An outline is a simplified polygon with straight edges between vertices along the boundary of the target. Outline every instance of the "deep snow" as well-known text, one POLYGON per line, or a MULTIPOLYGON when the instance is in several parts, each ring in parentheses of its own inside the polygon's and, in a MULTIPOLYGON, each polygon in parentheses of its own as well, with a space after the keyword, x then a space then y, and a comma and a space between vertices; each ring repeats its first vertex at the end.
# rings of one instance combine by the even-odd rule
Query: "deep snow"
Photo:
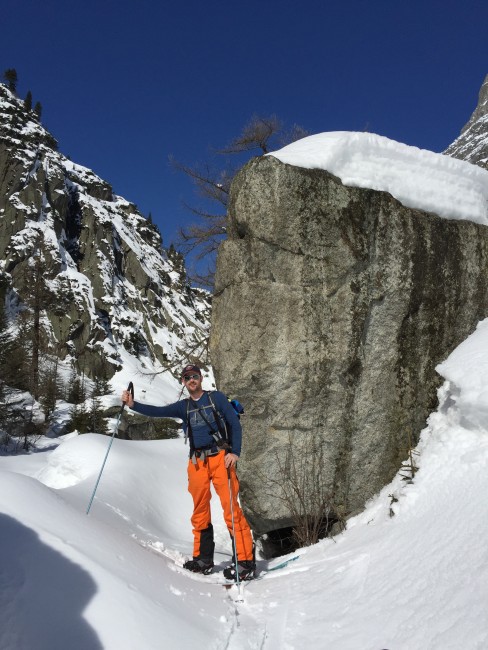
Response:
MULTIPOLYGON (((41 650, 54 648, 123 650, 138 647, 148 650, 193 648, 197 644, 210 648, 332 648, 336 650, 485 650, 488 646, 488 544, 488 431, 486 426, 488 365, 488 319, 438 368, 448 379, 440 391, 440 407, 430 418, 417 450, 419 470, 411 484, 398 475, 348 526, 344 534, 301 551, 299 560, 243 588, 244 603, 236 603, 237 588, 226 591, 217 583, 219 573, 203 579, 178 569, 171 557, 180 563, 191 549, 190 498, 186 490, 186 450, 182 439, 145 442, 115 440, 89 517, 84 513, 109 441, 101 435, 69 436, 54 450, 13 457, 0 457, 1 566, 0 647, 4 650, 41 650)), ((219 568, 230 560, 230 546, 218 504, 213 501, 219 568)), ((260 571, 269 563, 260 559, 260 571)))

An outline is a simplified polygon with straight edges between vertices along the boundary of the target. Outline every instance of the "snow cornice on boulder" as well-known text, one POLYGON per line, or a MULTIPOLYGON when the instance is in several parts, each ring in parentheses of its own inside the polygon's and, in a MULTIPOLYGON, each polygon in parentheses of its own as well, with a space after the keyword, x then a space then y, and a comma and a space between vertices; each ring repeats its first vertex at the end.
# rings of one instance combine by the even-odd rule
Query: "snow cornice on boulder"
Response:
POLYGON ((345 185, 388 192, 407 207, 435 213, 442 218, 468 220, 488 226, 488 171, 461 160, 397 142, 377 134, 356 132, 326 132, 304 138, 268 155, 272 156, 287 164, 310 169, 323 169, 340 178, 345 185))

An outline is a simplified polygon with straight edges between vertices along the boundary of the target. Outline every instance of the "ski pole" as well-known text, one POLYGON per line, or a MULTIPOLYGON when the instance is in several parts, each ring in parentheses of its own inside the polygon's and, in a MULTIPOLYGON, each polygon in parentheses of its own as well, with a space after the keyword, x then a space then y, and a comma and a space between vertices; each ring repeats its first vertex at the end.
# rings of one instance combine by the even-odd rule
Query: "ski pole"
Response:
MULTIPOLYGON (((94 489, 86 512, 87 516, 89 514, 100 480, 114 439, 115 433, 117 432, 120 421, 125 407, 125 403, 122 403, 117 420, 105 457, 94 489)), ((127 389, 131 394, 133 399, 134 395, 134 389, 133 384, 134 383, 130 382, 127 389)))
POLYGON ((234 558, 236 574, 236 581, 238 592, 239 599, 241 599, 240 583, 239 574, 236 539, 235 530, 235 524, 233 502, 233 496, 231 486, 231 472, 230 468, 227 468, 228 478, 228 483, 230 499, 231 514, 232 524, 233 542, 234 552, 234 558))

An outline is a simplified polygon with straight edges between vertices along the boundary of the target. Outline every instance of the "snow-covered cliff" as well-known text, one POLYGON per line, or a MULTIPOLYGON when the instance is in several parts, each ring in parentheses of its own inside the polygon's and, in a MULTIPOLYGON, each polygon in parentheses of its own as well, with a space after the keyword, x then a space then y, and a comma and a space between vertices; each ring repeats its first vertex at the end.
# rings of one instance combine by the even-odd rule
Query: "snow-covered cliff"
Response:
POLYGON ((33 309, 32 287, 33 277, 41 275, 42 309, 40 316, 42 334, 50 348, 62 358, 71 358, 90 375, 103 360, 110 377, 120 367, 128 353, 135 358, 139 366, 156 371, 199 356, 202 341, 207 335, 209 302, 207 293, 189 287, 181 257, 173 248, 164 251, 159 230, 140 213, 135 205, 113 193, 111 186, 89 169, 76 164, 57 151, 57 141, 40 124, 35 114, 4 85, 0 85, 0 273, 9 317, 12 323, 20 311, 33 309))

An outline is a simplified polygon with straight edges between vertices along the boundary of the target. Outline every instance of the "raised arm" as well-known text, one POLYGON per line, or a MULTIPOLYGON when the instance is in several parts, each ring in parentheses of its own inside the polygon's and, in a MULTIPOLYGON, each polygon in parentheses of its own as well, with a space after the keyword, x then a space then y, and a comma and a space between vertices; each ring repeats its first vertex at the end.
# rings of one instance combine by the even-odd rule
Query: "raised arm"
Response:
POLYGON ((146 416, 159 418, 168 417, 184 419, 186 415, 185 410, 185 402, 183 401, 174 402, 165 406, 156 406, 147 404, 143 404, 133 400, 132 395, 127 391, 123 391, 122 396, 122 401, 132 410, 138 413, 146 416))

